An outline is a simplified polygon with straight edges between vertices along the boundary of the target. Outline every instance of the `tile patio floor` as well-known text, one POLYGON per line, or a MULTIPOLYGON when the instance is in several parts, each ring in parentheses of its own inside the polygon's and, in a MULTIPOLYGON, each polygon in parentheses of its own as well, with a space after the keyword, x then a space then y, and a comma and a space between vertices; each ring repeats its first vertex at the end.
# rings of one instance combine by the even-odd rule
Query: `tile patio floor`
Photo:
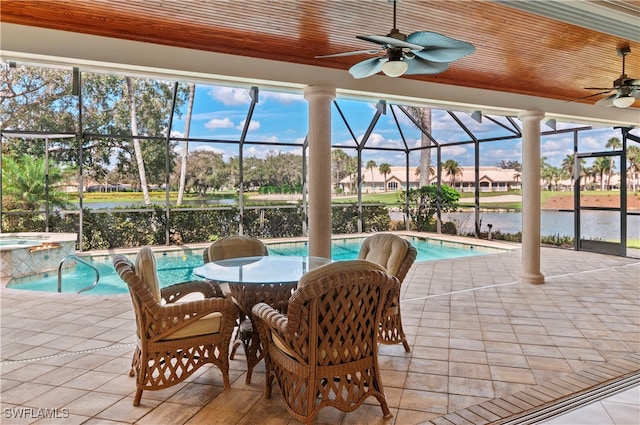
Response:
MULTIPOLYGON (((380 362, 385 390, 394 417, 386 422, 373 398, 355 412, 343 413, 331 408, 322 409, 316 423, 384 425, 517 423, 526 413, 618 379, 640 375, 640 260, 543 247, 541 267, 547 283, 541 285, 517 284, 521 261, 521 251, 414 264, 402 287, 403 324, 413 349, 406 354, 401 345, 380 347, 380 362)), ((143 393, 141 406, 133 407, 134 379, 128 376, 135 335, 134 318, 128 295, 103 296, 47 293, 1 288, 1 346, 0 355, 2 424, 52 423, 57 424, 298 424, 289 416, 276 390, 270 400, 263 399, 263 362, 257 368, 251 385, 244 384, 245 365, 242 350, 231 363, 232 389, 223 392, 221 375, 214 366, 205 366, 187 382, 162 391, 143 393), (66 418, 32 418, 40 414, 57 414, 66 418)))

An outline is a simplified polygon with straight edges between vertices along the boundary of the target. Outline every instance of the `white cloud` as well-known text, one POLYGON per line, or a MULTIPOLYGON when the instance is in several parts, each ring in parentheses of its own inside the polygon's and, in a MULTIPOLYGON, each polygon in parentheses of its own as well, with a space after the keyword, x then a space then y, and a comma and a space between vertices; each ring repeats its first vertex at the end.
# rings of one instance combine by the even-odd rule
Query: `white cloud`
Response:
POLYGON ((220 128, 233 128, 234 126, 233 122, 228 118, 220 119, 213 118, 204 125, 206 129, 213 130, 220 128))
POLYGON ((572 146, 562 142, 562 140, 558 139, 550 139, 552 140, 548 140, 541 143, 541 151, 545 154, 549 151, 555 151, 565 149, 572 146))
POLYGON ((193 151, 207 151, 216 153, 225 155, 227 153, 223 150, 219 148, 214 147, 210 145, 202 145, 194 148, 193 151))
POLYGON ((422 142, 420 138, 416 139, 417 138, 406 138, 407 144, 410 148, 416 148, 420 147, 422 142))
POLYGON ((483 154, 481 151, 480 165, 487 166, 497 166, 502 160, 509 161, 515 161, 522 162, 521 153, 519 150, 513 149, 496 149, 483 154))
POLYGON ((261 138, 261 141, 267 143, 276 143, 280 142, 280 140, 277 136, 273 135, 269 136, 268 136, 261 138))
POLYGON ((233 106, 246 105, 250 104, 251 100, 249 93, 247 89, 228 87, 213 87, 208 93, 212 98, 223 103, 228 106, 233 106))
MULTIPOLYGON (((365 146, 368 147, 377 147, 383 145, 385 145, 388 139, 385 138, 385 137, 378 133, 371 133, 367 141, 365 146)), ((359 142, 362 142, 363 135, 362 135, 358 138, 359 142)))
POLYGON ((463 155, 468 155, 469 151, 466 147, 462 146, 452 146, 446 148, 446 152, 450 155, 458 156, 463 155))
MULTIPOLYGON (((257 121, 251 120, 249 124, 249 131, 256 130, 260 129, 261 126, 259 121, 257 121)), ((235 128, 241 131, 244 127, 246 120, 244 120, 235 128)))
POLYGON ((244 149, 243 154, 244 157, 248 157, 265 158, 266 154, 269 152, 268 148, 257 146, 251 146, 249 147, 244 149))

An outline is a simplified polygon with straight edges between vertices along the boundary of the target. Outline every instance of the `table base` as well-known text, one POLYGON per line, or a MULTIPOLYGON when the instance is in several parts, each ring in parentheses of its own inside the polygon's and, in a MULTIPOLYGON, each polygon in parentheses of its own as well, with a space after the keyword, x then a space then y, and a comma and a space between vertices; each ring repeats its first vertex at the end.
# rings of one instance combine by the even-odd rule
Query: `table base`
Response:
POLYGON ((252 284, 236 283, 229 283, 230 291, 234 301, 240 310, 240 323, 232 352, 234 355, 238 342, 242 343, 244 348, 247 364, 247 370, 246 383, 250 385, 253 370, 255 366, 264 357, 263 350, 251 310, 253 306, 261 302, 265 302, 282 313, 286 314, 289 298, 297 286, 297 282, 289 282, 285 283, 252 284))

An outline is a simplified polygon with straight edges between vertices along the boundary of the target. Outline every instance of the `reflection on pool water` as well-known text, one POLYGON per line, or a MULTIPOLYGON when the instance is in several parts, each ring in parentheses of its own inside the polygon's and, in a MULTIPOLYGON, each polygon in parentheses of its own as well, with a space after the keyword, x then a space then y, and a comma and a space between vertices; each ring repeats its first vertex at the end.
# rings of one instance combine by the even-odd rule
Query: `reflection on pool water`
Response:
MULTIPOLYGON (((161 287, 184 281, 202 279, 192 274, 194 268, 203 264, 201 249, 156 253, 159 283, 161 287)), ((413 237, 406 237, 416 248, 418 252, 417 261, 427 261, 477 255, 482 255, 504 251, 499 249, 433 239, 413 237)), ((112 256, 103 256, 82 257, 99 270, 100 278, 98 285, 86 294, 102 295, 107 294, 128 293, 127 286, 116 273, 112 264, 112 256)), ((62 292, 76 292, 80 289, 92 283, 95 279, 95 272, 89 267, 80 263, 74 267, 63 270, 62 283, 62 292)), ((23 289, 53 292, 57 292, 57 272, 54 271, 30 281, 24 279, 14 282, 10 282, 7 287, 18 289, 23 289)), ((364 237, 352 238, 334 239, 332 243, 332 260, 347 260, 356 258, 364 237)), ((270 255, 308 255, 307 242, 283 243, 275 243, 271 244, 267 243, 270 255)), ((134 260, 135 254, 129 257, 134 260)))

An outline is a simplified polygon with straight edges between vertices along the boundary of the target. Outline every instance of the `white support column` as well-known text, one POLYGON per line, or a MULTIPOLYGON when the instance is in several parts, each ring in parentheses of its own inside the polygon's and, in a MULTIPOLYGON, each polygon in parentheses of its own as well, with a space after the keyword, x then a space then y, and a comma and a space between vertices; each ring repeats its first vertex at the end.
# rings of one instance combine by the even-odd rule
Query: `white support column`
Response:
POLYGON ((309 145, 308 180, 309 206, 308 210, 309 256, 331 258, 331 238, 332 234, 331 215, 331 104, 336 94, 335 87, 315 86, 308 86, 304 92, 304 97, 309 103, 309 124, 308 137, 309 145))
POLYGON ((541 163, 540 152, 540 123, 544 116, 543 112, 534 110, 521 112, 519 116, 523 124, 522 151, 522 268, 519 281, 523 283, 540 284, 544 283, 544 276, 540 271, 540 216, 541 212, 540 203, 540 167, 541 163))

